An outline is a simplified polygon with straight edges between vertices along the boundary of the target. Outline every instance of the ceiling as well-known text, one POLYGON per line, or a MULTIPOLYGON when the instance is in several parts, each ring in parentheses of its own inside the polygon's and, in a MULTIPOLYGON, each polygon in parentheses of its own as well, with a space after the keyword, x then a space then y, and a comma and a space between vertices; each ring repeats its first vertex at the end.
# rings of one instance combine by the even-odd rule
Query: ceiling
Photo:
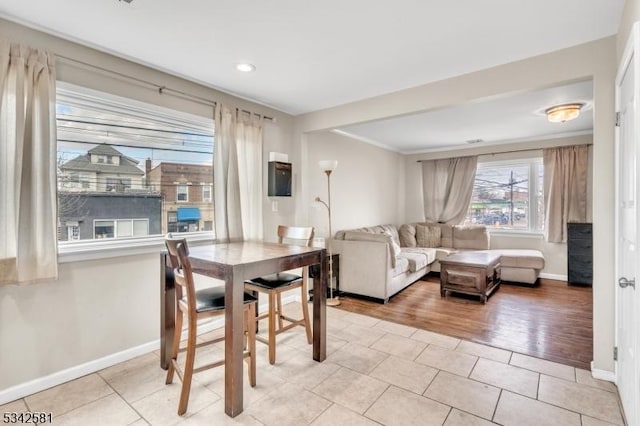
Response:
POLYGON ((593 87, 592 80, 549 88, 542 90, 503 96, 495 99, 483 100, 467 104, 373 122, 341 127, 335 131, 366 142, 406 154, 450 149, 470 146, 469 141, 482 141, 474 146, 522 142, 534 139, 545 139, 580 134, 591 133, 593 126, 593 87), (580 103, 584 105, 578 118, 564 123, 552 123, 547 120, 545 110, 552 106, 569 103, 580 103))
MULTIPOLYGON (((84 0, 0 0, 0 16, 43 31, 126 58, 295 115, 311 112, 468 73, 617 34, 624 0, 459 0, 455 1, 415 0, 327 0, 315 2, 300 0, 182 0, 134 0, 130 3, 113 0, 88 1, 84 0), (239 73, 234 66, 242 61, 256 65, 255 73, 239 73)), ((411 152, 448 146, 479 138, 489 141, 516 140, 557 133, 559 129, 543 124, 534 130, 533 118, 544 123, 536 111, 556 100, 572 97, 588 100, 590 90, 584 84, 487 101, 381 122, 346 127, 340 130, 400 152, 411 152)), ((579 120, 566 124, 562 131, 583 131, 590 126, 588 113, 579 120)))

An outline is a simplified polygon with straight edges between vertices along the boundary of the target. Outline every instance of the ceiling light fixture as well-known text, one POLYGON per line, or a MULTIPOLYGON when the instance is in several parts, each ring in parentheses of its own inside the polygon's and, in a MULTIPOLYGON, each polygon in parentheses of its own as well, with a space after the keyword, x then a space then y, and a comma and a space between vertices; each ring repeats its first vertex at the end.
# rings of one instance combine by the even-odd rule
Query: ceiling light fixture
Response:
POLYGON ((256 70, 256 68, 253 64, 247 63, 240 63, 236 65, 236 69, 239 71, 247 73, 252 72, 256 70))
POLYGON ((564 122, 575 119, 579 116, 581 108, 585 105, 581 103, 572 103, 570 104, 556 105, 545 110, 547 117, 548 121, 556 123, 564 122))

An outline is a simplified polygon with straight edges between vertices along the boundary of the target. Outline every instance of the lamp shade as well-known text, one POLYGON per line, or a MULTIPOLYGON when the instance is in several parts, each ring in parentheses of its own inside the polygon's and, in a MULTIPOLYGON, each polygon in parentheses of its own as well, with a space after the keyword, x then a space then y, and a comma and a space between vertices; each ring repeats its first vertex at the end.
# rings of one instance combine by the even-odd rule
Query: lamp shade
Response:
POLYGON ((320 169, 324 171, 332 171, 336 169, 338 165, 338 161, 336 160, 322 160, 318 162, 320 169))
POLYGON ((548 108, 545 112, 547 115, 548 121, 556 123, 569 121, 578 117, 583 104, 576 103, 574 104, 569 104, 559 105, 548 108))

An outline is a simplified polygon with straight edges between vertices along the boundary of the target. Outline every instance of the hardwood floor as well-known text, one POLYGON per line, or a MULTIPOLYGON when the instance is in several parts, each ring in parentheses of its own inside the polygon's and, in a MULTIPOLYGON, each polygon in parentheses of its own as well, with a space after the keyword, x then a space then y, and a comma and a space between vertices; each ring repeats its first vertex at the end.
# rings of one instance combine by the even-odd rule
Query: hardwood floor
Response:
POLYGON ((568 286, 566 282, 541 279, 539 286, 531 287, 502 283, 484 306, 477 297, 449 293, 444 299, 439 296, 439 276, 431 274, 394 296, 387 305, 347 296, 341 296, 341 309, 363 314, 436 332, 589 370, 592 357, 592 291, 590 287, 568 286))

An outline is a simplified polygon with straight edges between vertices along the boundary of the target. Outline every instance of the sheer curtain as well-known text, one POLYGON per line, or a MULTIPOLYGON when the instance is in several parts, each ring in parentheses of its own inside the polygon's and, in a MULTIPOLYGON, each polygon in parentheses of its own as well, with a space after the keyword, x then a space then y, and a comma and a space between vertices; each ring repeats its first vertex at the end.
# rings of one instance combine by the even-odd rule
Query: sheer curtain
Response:
POLYGON ((262 161, 263 119, 252 114, 240 114, 236 128, 240 197, 242 224, 243 233, 246 240, 261 240, 263 236, 263 210, 262 161))
POLYGON ((263 120, 249 113, 244 116, 235 109, 217 103, 215 111, 214 187, 214 220, 217 241, 222 242, 249 240, 261 240, 263 236, 262 161, 263 120))
POLYGON ((57 279, 56 160, 55 79, 54 55, 1 39, 0 45, 0 284, 22 284, 57 279))
POLYGON ((425 221, 453 224, 460 224, 467 213, 473 190, 477 163, 477 156, 422 161, 423 190, 425 221))
POLYGON ((235 111, 218 103, 215 109, 215 136, 214 159, 214 218, 216 238, 219 242, 239 241, 243 240, 243 231, 241 211, 240 190, 236 141, 236 126, 235 111))
POLYGON ((550 242, 567 242, 567 221, 586 222, 587 180, 588 146, 584 145, 543 149, 544 177, 545 225, 545 239, 550 242))

